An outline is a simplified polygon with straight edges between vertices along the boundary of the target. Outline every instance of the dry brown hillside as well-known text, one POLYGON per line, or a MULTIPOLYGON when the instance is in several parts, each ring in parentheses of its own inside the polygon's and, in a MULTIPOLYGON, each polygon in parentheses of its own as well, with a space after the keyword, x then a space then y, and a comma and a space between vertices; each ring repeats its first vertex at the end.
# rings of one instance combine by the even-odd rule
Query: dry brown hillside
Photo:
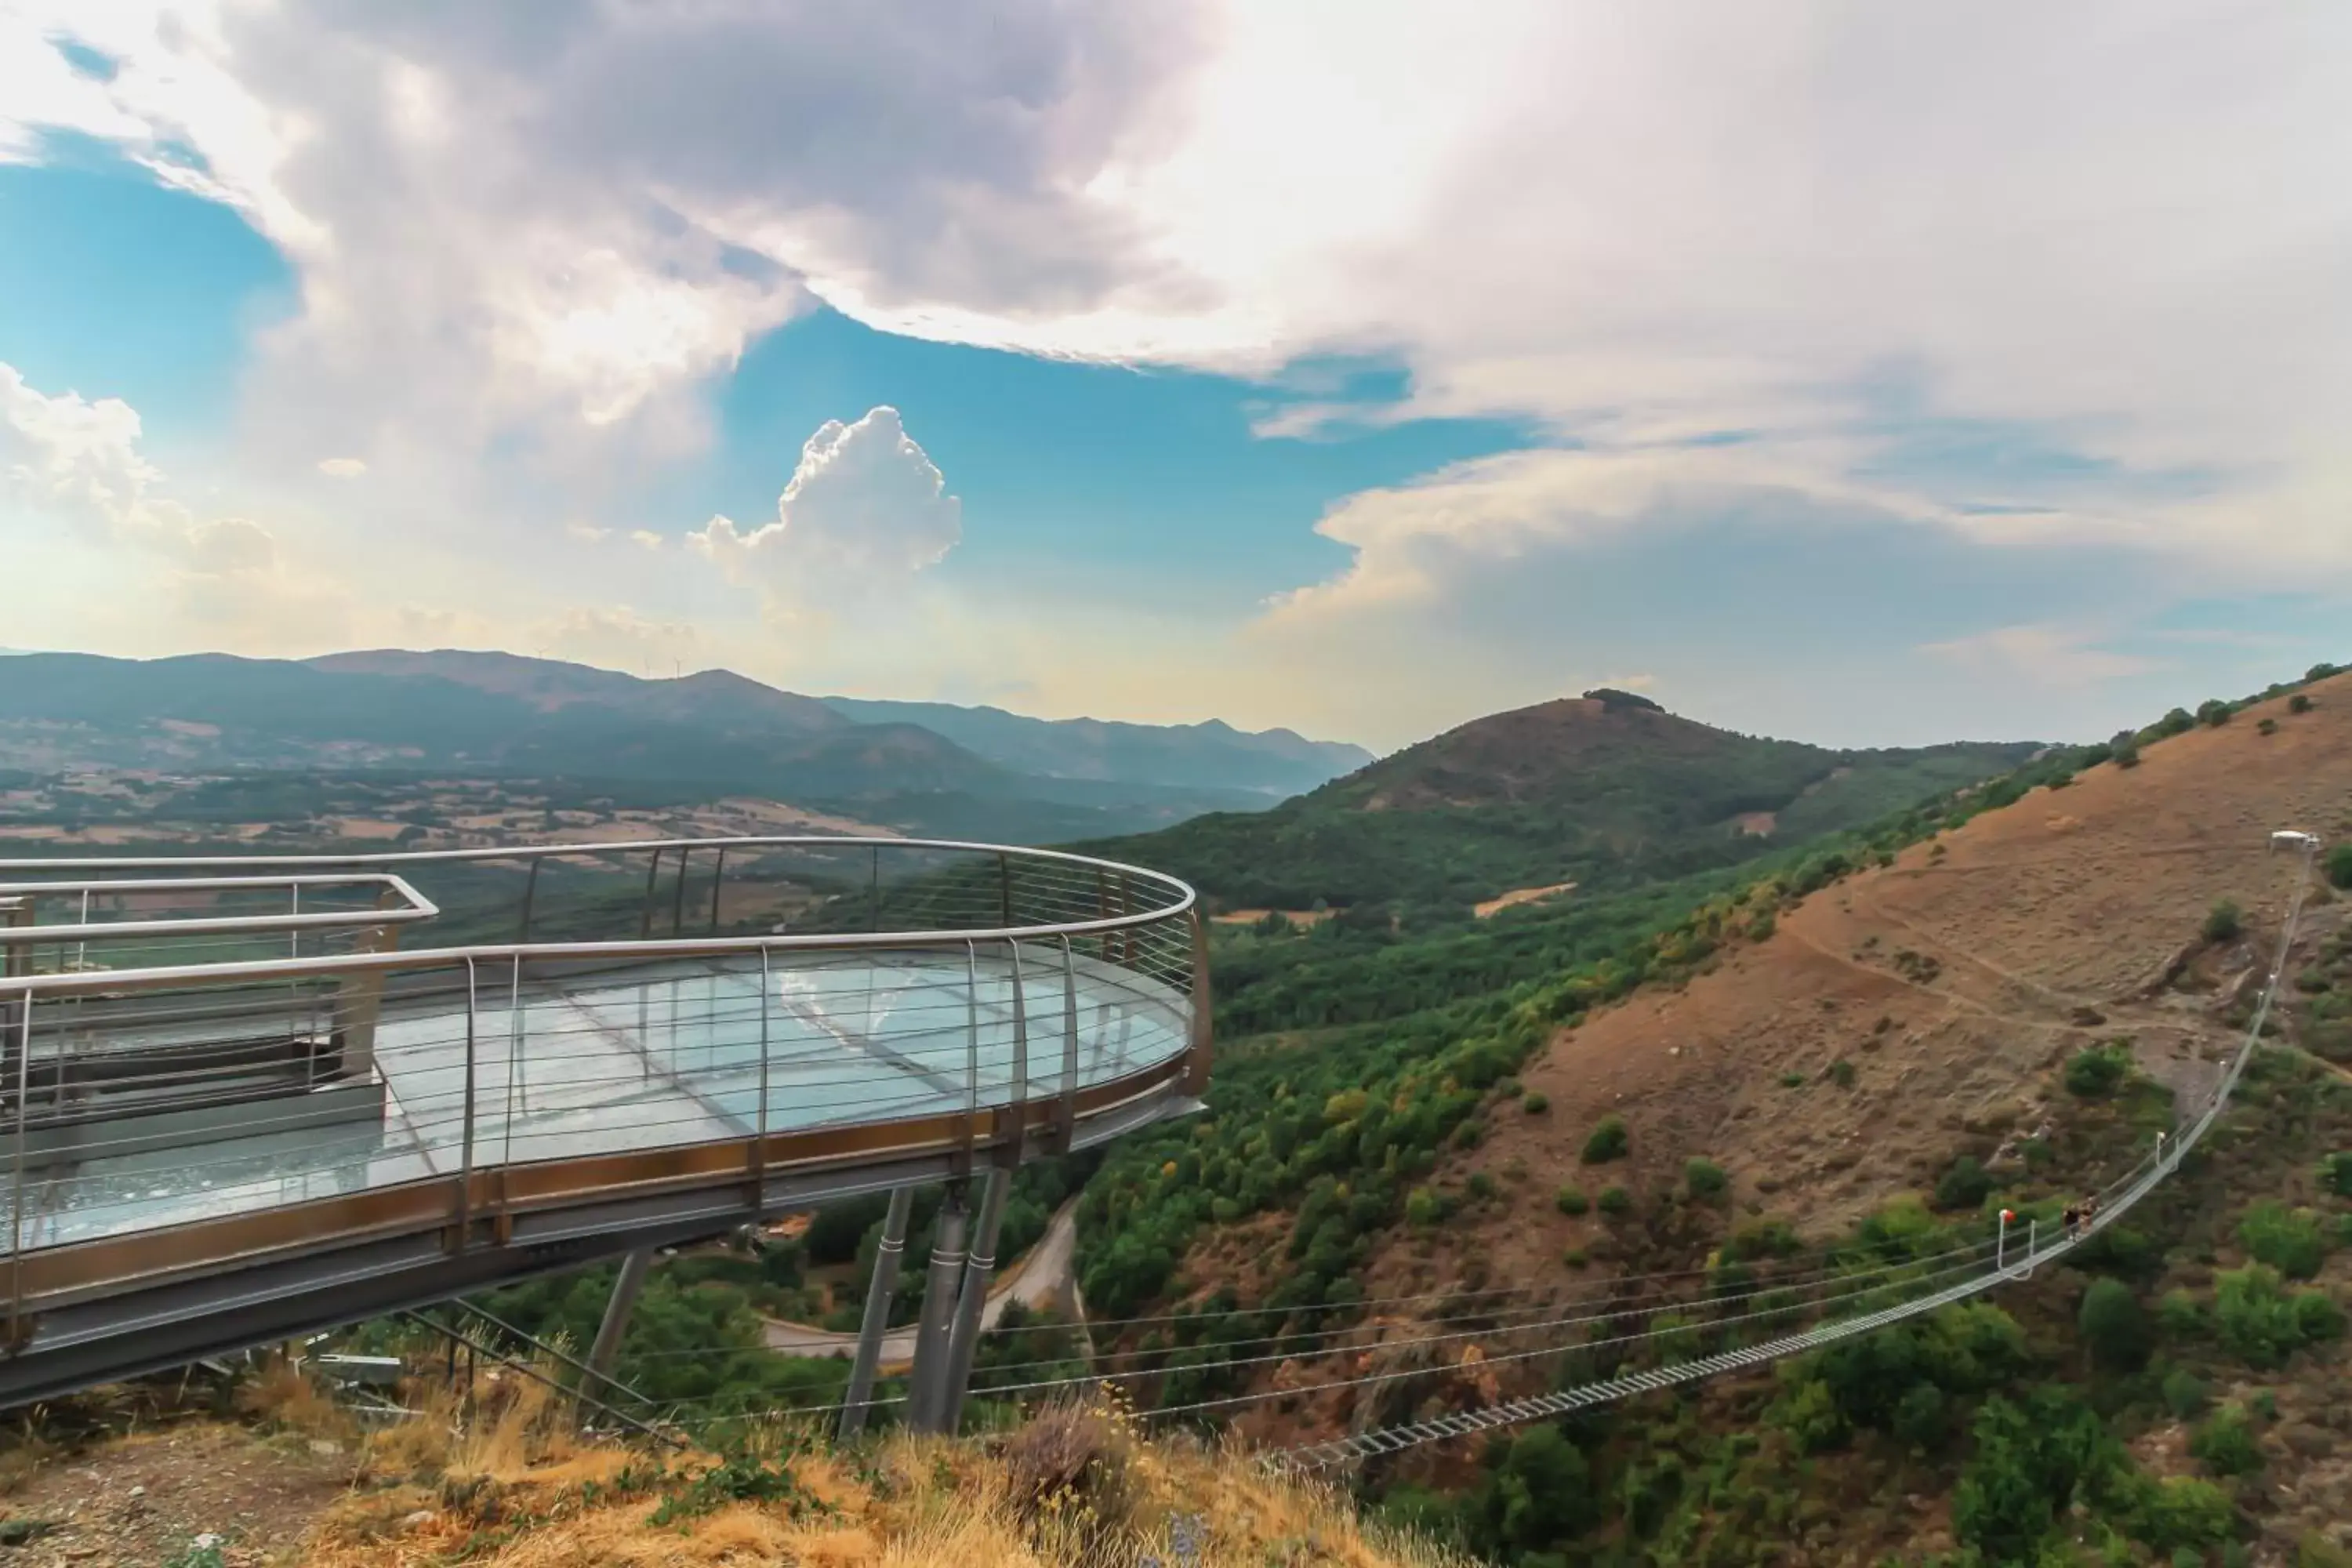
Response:
MULTIPOLYGON (((2261 977, 2289 886, 2288 863, 2266 851, 2271 829, 2296 826, 2338 838, 2352 831, 2352 675, 2311 687, 2312 711, 2292 715, 2284 698, 2147 748, 2137 767, 2097 766, 2063 790, 2042 790, 1818 893, 1779 918, 1775 933, 1673 991, 1648 990, 1557 1037, 1523 1079, 1550 1101, 1549 1115, 1496 1117, 1491 1137, 1440 1178, 1507 1172, 1537 1199, 1465 1213, 1437 1240, 1400 1238, 1377 1262, 1369 1289, 1457 1275, 1537 1280, 1558 1273, 1563 1250, 1599 1239, 1599 1217, 1569 1218, 1548 1200, 1560 1184, 1625 1185, 1638 1196, 1675 1184, 1694 1155, 1727 1168, 1743 1208, 1763 1204, 1814 1235, 1837 1232, 1902 1189, 1926 1186, 1960 1152, 1991 1157, 2010 1136, 2041 1129, 2054 1066, 2074 1050, 2126 1036, 2145 1071, 2179 1088, 2207 1080, 2229 1043, 2237 989, 2261 977), (1607 1113, 1628 1124, 1631 1156, 1599 1167, 1579 1162, 1585 1135, 1607 1113), (2226 898, 2243 908, 2245 935, 2231 943, 2203 944, 2199 935, 2212 904, 2226 898), (1852 1065, 1850 1089, 1829 1076, 1839 1060, 1852 1065)), ((2314 931, 2330 930, 2339 905, 2314 915, 2314 931)))

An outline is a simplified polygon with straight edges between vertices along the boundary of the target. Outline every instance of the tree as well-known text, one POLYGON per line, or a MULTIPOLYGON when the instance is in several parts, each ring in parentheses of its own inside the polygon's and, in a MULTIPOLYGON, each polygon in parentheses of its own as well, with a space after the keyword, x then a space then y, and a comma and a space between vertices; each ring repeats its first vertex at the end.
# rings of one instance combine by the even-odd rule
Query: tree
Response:
POLYGON ((2129 1073, 2133 1061, 2128 1047, 2112 1042, 2077 1053, 2069 1060, 2064 1072, 2064 1083, 2069 1092, 2085 1099, 2102 1098, 2112 1093, 2129 1073))
POLYGON ((2229 703, 2220 699, 2211 699, 2200 703, 2195 714, 2199 721, 2210 727, 2219 727, 2227 723, 2231 716, 2231 709, 2229 703))
POLYGON ((2252 1205, 2239 1225, 2240 1238, 2252 1257, 2292 1279, 2308 1279, 2317 1275, 2329 1247, 2317 1216, 2308 1210, 2292 1210, 2273 1200, 2263 1200, 2252 1205))
POLYGON ((1992 1180, 1974 1157, 1962 1154, 1938 1181, 1935 1192, 1936 1207, 1946 1210, 1973 1210, 1980 1206, 1992 1190, 1992 1180))
POLYGON ((2334 846, 2329 851, 2326 862, 2326 878, 2336 888, 2352 889, 2352 842, 2334 846))
POLYGON ((2084 1294, 2078 1316, 2078 1331, 2095 1361, 2102 1369, 2116 1372, 2134 1372, 2147 1361, 2151 1339, 2146 1317, 2129 1287, 2118 1280, 2104 1278, 2094 1280, 2084 1294))

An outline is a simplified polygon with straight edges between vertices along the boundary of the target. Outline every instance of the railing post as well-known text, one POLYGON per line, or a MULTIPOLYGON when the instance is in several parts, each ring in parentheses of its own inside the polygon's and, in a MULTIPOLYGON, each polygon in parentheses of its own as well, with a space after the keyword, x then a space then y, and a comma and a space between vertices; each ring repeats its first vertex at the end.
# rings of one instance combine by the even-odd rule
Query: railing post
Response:
POLYGON ((772 995, 774 989, 769 947, 763 943, 761 949, 761 985, 760 1056, 755 1136, 751 1162, 751 1198, 755 1216, 763 1211, 769 1117, 772 995))
POLYGON ((967 940, 967 1045, 966 1053, 967 1082, 964 1111, 959 1146, 951 1157, 951 1168, 958 1177, 970 1174, 977 1140, 980 1103, 979 1017, 976 944, 967 940))
POLYGON ((1191 1035, 1181 1089, 1188 1095, 1200 1096, 1209 1086, 1213 1048, 1213 1000, 1206 926, 1197 907, 1190 912, 1192 945, 1191 1035))
POLYGON ((939 1402, 940 1430, 951 1435, 959 1429, 978 1342, 982 1333, 985 1310, 1001 1226, 1013 1173, 1007 1168, 988 1173, 975 1236, 966 1261, 949 1350, 946 1379, 939 1402))
POLYGON ((25 1247, 25 1210, 28 1145, 29 1066, 31 1055, 33 994, 27 986, 18 1001, 16 1069, 16 1125, 13 1178, 10 1313, 8 1347, 11 1352, 23 1343, 23 1258, 25 1247))
POLYGON ((996 1161, 1001 1164, 1020 1163, 1028 1145, 1028 1105, 1030 1083, 1025 989, 1019 944, 1008 939, 1012 991, 1013 1037, 1009 1131, 1000 1142, 996 1161))
POLYGON ((719 929, 721 907, 721 894, 727 850, 723 845, 718 849, 713 878, 709 922, 709 933, 716 937, 719 929))
POLYGON ((658 847, 654 850, 649 865, 641 913, 640 941, 650 939, 651 925, 659 869, 665 851, 658 847))
POLYGON ((477 1126, 477 1071, 476 961, 469 955, 465 961, 467 978, 467 998, 464 1063, 465 1072, 460 1180, 458 1188, 456 1246, 452 1250, 464 1251, 470 1239, 471 1212, 471 1188, 477 1126))
POLYGON ((681 847, 674 895, 672 937, 683 936, 683 913, 689 864, 690 847, 681 847))
POLYGON ((1063 1052, 1062 1076, 1051 1146, 1055 1153, 1067 1153, 1073 1142, 1075 1131, 1075 1105, 1079 1068, 1079 1060, 1075 959, 1071 942, 1066 934, 1062 939, 1064 962, 1063 1052))
POLYGON ((999 910, 1000 915, 1000 930, 1013 930, 1013 921, 1011 890, 1011 875, 1009 856, 1000 853, 997 858, 999 873, 1000 891, 999 910))
POLYGON ((887 1331, 887 1320, 899 1273, 913 1195, 912 1187, 902 1186, 892 1190, 866 1297, 852 1372, 839 1423, 839 1436, 845 1441, 856 1437, 864 1427, 870 1407, 882 1345, 887 1331))
POLYGON ((878 934, 881 925, 881 900, 879 889, 879 845, 871 849, 871 866, 869 885, 870 931, 878 934))
POLYGON ((965 1183, 950 1182, 946 1200, 934 1221, 933 1239, 918 1335, 909 1415, 912 1428, 921 1432, 940 1432, 947 1388, 947 1358, 960 1278, 964 1261, 965 1214, 965 1183))
POLYGON ((517 939, 518 945, 529 944, 535 898, 536 886, 545 857, 534 856, 530 860, 521 908, 519 930, 517 939))

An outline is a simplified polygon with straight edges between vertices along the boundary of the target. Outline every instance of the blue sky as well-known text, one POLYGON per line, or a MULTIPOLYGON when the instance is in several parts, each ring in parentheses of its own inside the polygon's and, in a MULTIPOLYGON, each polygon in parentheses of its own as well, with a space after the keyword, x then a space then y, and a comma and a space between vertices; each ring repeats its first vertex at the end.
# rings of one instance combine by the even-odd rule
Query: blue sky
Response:
POLYGON ((370 644, 501 646, 646 671, 722 664, 792 687, 1151 720, 1226 719, 1395 746, 1480 713, 1612 681, 1734 728, 1864 745, 1974 735, 2078 736, 2352 656, 2352 475, 2338 456, 2352 342, 2338 282, 2352 254, 2343 21, 2187 5, 2163 28, 2119 0, 2047 19, 1931 5, 1898 32, 1825 4, 1795 26, 1667 3, 1621 26, 1598 8, 1505 1, 1474 31, 1433 5, 1369 4, 1336 36, 1300 5, 1016 5, 992 23, 911 0, 843 19, 799 7, 682 7, 539 22, 401 4, 326 15, 140 6, 0 19, 0 530, 27 607, 11 641, 145 656, 205 647, 283 655, 370 644))

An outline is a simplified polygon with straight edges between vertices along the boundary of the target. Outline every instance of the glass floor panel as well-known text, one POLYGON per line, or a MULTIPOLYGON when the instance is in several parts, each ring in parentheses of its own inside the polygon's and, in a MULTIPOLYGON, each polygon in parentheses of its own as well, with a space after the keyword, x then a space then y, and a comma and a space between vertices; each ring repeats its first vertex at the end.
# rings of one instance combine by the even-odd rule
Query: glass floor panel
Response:
POLYGON ((1007 956, 773 953, 764 994, 759 959, 677 963, 563 982, 480 983, 469 1030, 464 1003, 387 1001, 373 1048, 385 1092, 382 1117, 323 1127, 289 1128, 299 1096, 239 1108, 249 1134, 186 1147, 85 1160, 26 1172, 20 1222, 13 1211, 0 1249, 55 1246, 461 1173, 465 1169, 658 1148, 942 1113, 1059 1095, 1066 1076, 1080 1089, 1182 1056, 1190 1040, 1190 1000, 1154 977, 1081 956, 1066 974, 1059 950, 1024 951, 1018 997, 1007 956))

